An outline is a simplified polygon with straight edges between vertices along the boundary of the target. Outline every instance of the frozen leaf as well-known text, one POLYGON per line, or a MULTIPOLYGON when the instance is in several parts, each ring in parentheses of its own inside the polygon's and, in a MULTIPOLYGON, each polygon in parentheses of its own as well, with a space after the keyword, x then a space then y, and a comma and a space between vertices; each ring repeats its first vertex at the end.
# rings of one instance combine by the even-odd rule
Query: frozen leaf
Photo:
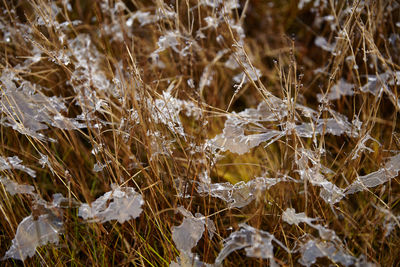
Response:
POLYGON ((40 215, 36 221, 32 215, 31 215, 23 219, 18 226, 17 231, 15 237, 12 241, 12 245, 3 258, 3 260, 6 259, 11 258, 20 260, 24 260, 28 257, 32 257, 35 253, 37 247, 51 243, 57 244, 59 241, 59 236, 63 228, 63 224, 61 220, 57 217, 51 214, 46 214, 44 215, 40 215))
POLYGON ((18 183, 7 178, 0 177, 0 183, 3 184, 7 192, 11 194, 11 195, 20 194, 29 194, 33 195, 35 190, 33 186, 29 185, 25 185, 19 184, 18 183))
POLYGON ((86 220, 90 222, 99 222, 103 223, 112 220, 118 220, 119 223, 122 223, 128 220, 138 218, 142 211, 141 207, 144 203, 142 196, 138 193, 131 187, 115 187, 113 190, 106 193, 102 196, 97 199, 89 205, 90 204, 82 204, 79 209, 79 216, 86 220))
POLYGON ((224 246, 218 255, 215 262, 216 265, 222 264, 223 260, 227 257, 233 252, 240 249, 244 248, 248 257, 255 257, 265 259, 270 259, 270 266, 278 266, 274 259, 273 247, 272 242, 273 241, 283 248, 284 250, 289 251, 284 245, 271 234, 265 231, 259 230, 248 225, 244 224, 239 224, 240 228, 238 231, 231 233, 229 237, 224 240, 224 246))

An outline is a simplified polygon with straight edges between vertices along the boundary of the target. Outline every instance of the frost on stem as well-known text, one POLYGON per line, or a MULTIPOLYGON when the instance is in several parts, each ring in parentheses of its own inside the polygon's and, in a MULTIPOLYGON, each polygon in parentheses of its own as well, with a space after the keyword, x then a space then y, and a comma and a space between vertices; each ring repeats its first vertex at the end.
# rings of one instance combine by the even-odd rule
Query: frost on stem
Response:
POLYGON ((177 262, 171 262, 170 266, 203 266, 204 263, 200 262, 197 255, 193 254, 191 251, 197 244, 201 238, 205 230, 205 226, 207 228, 210 240, 216 231, 215 225, 213 221, 199 213, 196 213, 194 217, 191 212, 188 211, 182 207, 178 207, 178 210, 184 217, 183 221, 181 225, 172 227, 172 238, 177 248, 180 252, 180 256, 177 258, 177 262))
POLYGON ((3 258, 3 260, 10 258, 21 260, 24 260, 28 257, 32 257, 35 253, 37 247, 51 243, 58 244, 59 240, 59 236, 63 228, 63 224, 61 220, 57 217, 51 214, 46 214, 38 216, 37 220, 31 215, 23 219, 18 226, 15 238, 12 241, 12 245, 3 258))
POLYGON ((271 234, 265 231, 260 230, 252 227, 246 224, 240 224, 240 230, 237 231, 230 234, 230 236, 223 241, 224 245, 223 249, 221 250, 216 259, 215 264, 218 265, 222 264, 223 260, 227 257, 233 252, 240 249, 244 248, 246 252, 246 256, 251 257, 255 257, 270 260, 270 266, 278 266, 274 259, 274 255, 272 241, 276 243, 282 248, 288 252, 290 251, 278 240, 271 234))
POLYGON ((30 176, 35 178, 36 176, 36 172, 33 170, 21 164, 22 162, 22 160, 18 158, 18 156, 9 157, 5 158, 0 156, 0 171, 16 169, 23 171, 30 175, 30 176))
POLYGON ((131 187, 114 187, 113 190, 106 193, 100 197, 90 204, 83 204, 79 207, 79 211, 78 215, 89 222, 99 222, 103 223, 112 220, 118 220, 119 223, 122 223, 128 220, 133 219, 139 217, 142 211, 141 207, 144 203, 142 196, 138 193, 131 187))

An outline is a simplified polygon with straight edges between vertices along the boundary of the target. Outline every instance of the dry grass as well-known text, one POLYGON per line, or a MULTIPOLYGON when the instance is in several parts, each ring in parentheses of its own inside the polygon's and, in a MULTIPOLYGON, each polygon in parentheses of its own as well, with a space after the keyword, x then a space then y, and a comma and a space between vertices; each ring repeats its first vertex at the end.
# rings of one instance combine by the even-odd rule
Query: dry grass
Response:
MULTIPOLYGON (((400 143, 398 112, 398 80, 391 84, 387 83, 382 94, 375 95, 359 90, 368 82, 368 76, 400 71, 399 35, 400 7, 396 1, 326 1, 314 8, 314 0, 299 9, 297 1, 240 1, 240 7, 222 16, 218 25, 206 27, 205 17, 218 17, 222 7, 199 5, 198 1, 125 1, 126 8, 112 9, 118 4, 95 1, 70 1, 70 9, 60 1, 55 2, 60 9, 56 17, 45 0, 26 1, 3 1, 0 20, 0 69, 10 71, 18 77, 17 87, 25 81, 36 84, 35 93, 62 98, 67 108, 60 113, 69 119, 85 113, 81 121, 86 127, 70 130, 52 126, 36 132, 58 141, 50 142, 16 130, 2 122, 11 114, 2 113, 0 156, 7 157, 17 155, 26 166, 36 171, 36 179, 19 170, 4 170, 1 175, 22 184, 34 185, 37 193, 46 201, 51 201, 53 193, 61 193, 70 199, 70 206, 55 212, 64 222, 64 231, 59 244, 39 247, 35 256, 24 261, 24 265, 45 265, 108 266, 113 265, 166 266, 179 255, 171 236, 171 227, 179 225, 183 217, 175 211, 179 205, 194 213, 199 212, 213 220, 216 225, 216 236, 210 240, 206 233, 193 250, 203 262, 213 263, 222 247, 222 241, 243 222, 272 234, 290 249, 308 233, 318 237, 318 232, 306 225, 292 226, 282 221, 281 213, 290 207, 311 217, 322 219, 318 222, 335 231, 345 245, 347 253, 356 257, 364 254, 370 262, 391 267, 400 261, 399 226, 386 237, 383 207, 400 216, 400 190, 398 177, 383 184, 346 197, 337 204, 329 205, 319 195, 321 188, 301 179, 298 166, 302 149, 324 152, 316 155, 321 164, 331 169, 325 178, 342 189, 360 176, 376 171, 384 164, 385 158, 397 154, 400 143), (263 122, 264 128, 282 130, 282 123, 311 122, 295 108, 300 104, 318 111, 321 118, 329 118, 328 107, 347 117, 350 122, 357 116, 363 124, 359 136, 323 134, 307 139, 289 131, 276 142, 266 147, 262 144, 241 155, 229 152, 218 152, 219 157, 203 147, 206 142, 222 132, 227 114, 255 107, 264 100, 268 104, 272 95, 285 100, 288 115, 282 122, 263 122), (256 199, 243 208, 227 208, 227 203, 218 198, 197 194, 195 183, 188 183, 189 198, 178 197, 176 179, 184 181, 199 181, 205 171, 214 183, 248 181, 260 176, 276 177, 287 175, 299 182, 284 182, 258 193, 256 199), (73 202, 90 203, 111 189, 111 183, 134 187, 144 198, 143 212, 139 218, 125 222, 85 223, 78 215, 78 208, 73 202), (154 106, 167 89, 175 99, 190 101, 201 111, 197 119, 181 110, 179 117, 186 136, 179 135, 180 126, 173 122, 169 125, 156 120, 154 106), (343 96, 325 103, 318 103, 317 94, 329 93, 341 79, 354 85, 354 95, 343 96), (157 50, 159 37, 176 32, 175 46, 159 52, 159 60, 166 65, 160 68, 151 53, 157 50), (142 27, 137 19, 129 23, 130 15, 139 10, 166 17, 142 27), (236 91, 233 77, 245 70, 249 79, 254 66, 263 75, 245 83, 236 91), (378 141, 367 141, 369 149, 353 159, 356 146, 367 133, 378 141), (224 65, 230 54, 245 55, 236 58, 239 67, 233 70, 224 65), (79 60, 73 41, 80 34, 92 43, 82 43, 79 60), (336 47, 323 49, 315 44, 316 37, 323 37, 336 47), (53 170, 39 165, 40 153, 48 156, 53 170), (93 172, 93 166, 97 161, 106 165, 101 172, 93 172), (235 26, 243 26, 243 37, 235 26), (93 154, 92 149, 101 146, 100 152, 93 154), (198 38, 198 29, 203 31, 204 38, 198 38), (226 54, 217 54, 226 48, 226 54)), ((43 207, 36 206, 30 195, 19 194, 12 196, 0 186, 0 255, 4 255, 10 246, 18 225, 26 215, 43 213, 43 207)), ((268 260, 246 257, 244 250, 238 250, 225 259, 224 266, 267 266, 268 260)), ((299 265, 300 252, 288 253, 277 246, 274 251, 275 260, 282 265, 299 265)), ((25 128, 24 119, 14 117, 15 125, 25 128)), ((333 263, 324 257, 316 262, 321 266, 333 263)), ((22 262, 8 259, 3 264, 18 265, 22 262)), ((2 80, 1 91, 6 92, 7 84, 2 80)), ((0 105, 4 105, 6 97, 3 93, 0 105)))

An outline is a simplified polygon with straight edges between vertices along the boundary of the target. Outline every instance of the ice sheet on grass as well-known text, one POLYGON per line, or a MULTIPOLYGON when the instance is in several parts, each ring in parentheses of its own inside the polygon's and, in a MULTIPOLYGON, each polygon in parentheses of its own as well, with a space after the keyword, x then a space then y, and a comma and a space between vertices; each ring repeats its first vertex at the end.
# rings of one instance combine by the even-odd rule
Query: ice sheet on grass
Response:
POLYGON ((380 144, 376 139, 372 138, 369 134, 365 134, 359 141, 356 146, 352 153, 353 153, 352 160, 356 159, 360 157, 360 153, 366 151, 370 152, 374 152, 373 149, 372 149, 365 144, 370 140, 372 140, 379 144, 380 144))
POLYGON ((39 154, 41 157, 39 160, 39 164, 41 164, 43 169, 46 165, 50 170, 54 175, 54 170, 51 163, 50 162, 47 155, 43 154, 39 152, 39 154))
POLYGON ((191 212, 188 211, 182 207, 178 207, 178 210, 184 217, 183 221, 181 225, 172 227, 172 238, 178 250, 183 251, 190 252, 192 248, 196 246, 198 242, 201 238, 205 230, 205 227, 207 227, 210 239, 212 238, 216 230, 215 226, 212 220, 203 216, 202 214, 196 213, 194 217, 191 212))
POLYGON ((270 260, 270 266, 278 266, 274 259, 274 253, 273 251, 274 247, 272 241, 288 252, 290 251, 278 240, 274 236, 268 232, 257 229, 250 226, 246 224, 240 224, 240 229, 230 234, 230 236, 223 241, 224 245, 223 249, 221 250, 216 259, 215 264, 218 265, 222 264, 223 260, 227 257, 233 252, 244 248, 247 256, 250 257, 255 257, 270 260))
POLYGON ((400 154, 390 157, 384 165, 383 167, 376 171, 366 175, 357 177, 355 181, 346 188, 345 194, 353 194, 358 192, 363 191, 367 188, 371 188, 385 183, 398 176, 400 169, 400 154))
POLYGON ((172 261, 169 266, 172 267, 211 267, 215 265, 211 264, 205 263, 200 260, 198 255, 193 253, 185 252, 181 252, 179 256, 180 257, 177 257, 176 261, 172 261))
POLYGON ((333 172, 331 170, 325 167, 319 162, 319 158, 316 156, 317 152, 305 149, 300 150, 301 155, 300 158, 295 161, 298 166, 298 171, 302 180, 310 182, 312 185, 321 187, 320 194, 321 198, 323 198, 326 203, 330 204, 334 204, 340 201, 345 195, 344 190, 338 187, 334 184, 326 179, 324 174, 328 174, 333 172), (309 167, 309 161, 313 165, 309 167))
POLYGON ((282 101, 276 98, 271 97, 270 102, 261 102, 256 109, 250 108, 238 113, 233 112, 227 115, 227 119, 222 134, 217 135, 212 139, 208 141, 208 145, 213 149, 219 149, 222 151, 230 151, 234 153, 241 154, 247 153, 251 148, 255 147, 264 142, 273 141, 280 138, 284 134, 280 131, 266 128, 261 125, 262 122, 266 122, 279 121, 288 114, 282 101), (260 132, 258 133, 245 135, 245 129, 250 132, 260 132), (252 127, 249 126, 251 123, 252 127))
POLYGON ((398 216, 394 215, 390 210, 384 207, 377 207, 379 211, 381 211, 385 216, 383 226, 385 235, 384 236, 384 237, 388 237, 396 226, 400 228, 400 215, 398 216))
POLYGON ((271 187, 280 182, 286 181, 288 179, 286 177, 280 178, 272 178, 258 177, 254 179, 247 182, 241 181, 233 185, 229 182, 221 183, 198 183, 197 190, 198 193, 203 195, 205 194, 222 199, 223 200, 228 203, 228 208, 241 208, 249 204, 256 198, 257 194, 269 189, 271 187))
POLYGON ((139 217, 142 211, 141 207, 144 203, 142 196, 138 193, 131 187, 114 187, 113 190, 106 193, 100 197, 90 204, 83 204, 80 206, 78 215, 84 219, 90 222, 99 222, 103 223, 112 220, 118 220, 119 223, 122 223, 128 220, 133 219, 139 217))
POLYGON ((329 43, 324 37, 320 36, 319 36, 315 39, 314 44, 317 46, 321 48, 326 51, 333 53, 335 50, 336 46, 336 42, 332 44, 329 43))
MULTIPOLYGON (((343 78, 339 80, 339 82, 331 87, 329 93, 325 96, 327 99, 328 100, 333 100, 340 99, 341 96, 350 96, 354 95, 354 88, 355 88, 354 84, 349 83, 344 80, 343 78)), ((317 96, 319 100, 320 103, 324 95, 319 94, 317 94, 317 96)))
POLYGON ((198 242, 202 237, 206 227, 207 227, 209 237, 211 240, 216 230, 214 222, 210 219, 205 217, 201 214, 197 212, 194 217, 192 213, 180 206, 178 210, 184 217, 182 223, 178 226, 173 226, 171 230, 172 232, 172 239, 175 243, 176 247, 180 252, 180 256, 177 258, 176 262, 171 262, 170 266, 203 266, 204 264, 199 259, 197 255, 192 253, 191 250, 196 246, 198 242))
POLYGON ((316 263, 317 258, 328 257, 332 262, 341 264, 344 266, 353 266, 357 259, 354 257, 346 253, 344 249, 335 245, 334 243, 321 240, 317 239, 311 239, 300 247, 301 258, 299 259, 299 263, 305 266, 310 266, 316 263))
POLYGON ((4 69, 0 79, 4 87, 0 94, 0 111, 6 115, 4 119, 0 121, 1 124, 11 127, 15 130, 23 134, 28 135, 41 140, 50 140, 38 131, 48 129, 48 125, 62 129, 70 130, 87 127, 73 119, 65 117, 60 113, 67 110, 65 105, 62 99, 56 96, 48 97, 42 93, 45 89, 28 81, 18 78, 10 69, 4 69), (16 82, 20 83, 19 87, 16 86, 16 82))
POLYGON ((22 162, 22 160, 18 158, 18 156, 9 157, 5 158, 1 156, 0 157, 0 171, 16 169, 23 171, 30 175, 32 177, 36 177, 36 172, 33 170, 21 164, 22 162))
POLYGON ((289 224, 293 225, 291 224, 299 225, 299 223, 305 223, 311 227, 317 230, 318 230, 320 237, 325 240, 334 241, 340 241, 340 240, 334 231, 323 226, 318 224, 314 224, 313 222, 319 219, 311 218, 307 217, 305 213, 301 212, 302 213, 296 213, 296 211, 292 208, 287 208, 283 213, 282 215, 282 219, 289 224))
MULTIPOLYGON (((257 108, 250 108, 238 113, 234 112, 228 113, 222 133, 207 141, 207 145, 215 153, 218 149, 223 152, 228 151, 239 154, 247 153, 251 149, 258 146, 262 143, 271 144, 294 130, 299 137, 310 138, 317 135, 330 134, 338 136, 345 134, 351 137, 359 137, 360 125, 354 125, 343 115, 328 108, 329 117, 325 118, 319 117, 317 112, 301 105, 296 105, 296 111, 300 111, 302 115, 311 119, 311 122, 304 122, 295 117, 293 121, 289 122, 284 118, 288 116, 287 100, 282 100, 270 95, 266 101, 260 103, 257 108), (272 123, 277 121, 282 130, 272 129, 265 126, 265 123, 272 123)), ((272 124, 277 126, 277 123, 272 124)))
POLYGON ((293 225, 293 224, 298 225, 301 223, 305 223, 318 231, 320 238, 315 238, 308 234, 307 233, 308 241, 299 245, 301 246, 298 250, 301 254, 301 258, 299 259, 299 263, 306 266, 310 266, 316 262, 317 258, 327 257, 333 262, 337 264, 339 263, 345 266, 358 266, 362 263, 366 263, 363 255, 357 258, 347 253, 340 238, 336 235, 335 231, 318 224, 314 223, 319 218, 309 218, 304 212, 298 213, 292 208, 287 208, 282 215, 282 219, 287 223, 293 225))
POLYGON ((33 186, 25 184, 19 184, 16 182, 4 177, 0 177, 0 183, 3 184, 7 192, 11 194, 11 195, 20 194, 29 194, 33 195, 35 190, 33 186))
POLYGON ((180 117, 181 112, 187 116, 197 119, 202 115, 203 110, 197 106, 194 102, 187 100, 183 100, 176 98, 172 95, 170 90, 165 90, 159 98, 153 100, 147 99, 147 105, 150 114, 154 123, 159 123, 163 124, 168 127, 171 132, 178 134, 181 136, 185 136, 185 132, 180 117))
POLYGON ((35 253, 37 247, 50 243, 57 244, 59 241, 59 236, 63 228, 63 224, 61 220, 57 217, 51 214, 45 214, 40 216, 36 219, 31 215, 23 219, 18 226, 15 237, 12 241, 12 245, 3 258, 3 260, 6 259, 11 258, 20 260, 24 260, 28 257, 32 257, 35 253))

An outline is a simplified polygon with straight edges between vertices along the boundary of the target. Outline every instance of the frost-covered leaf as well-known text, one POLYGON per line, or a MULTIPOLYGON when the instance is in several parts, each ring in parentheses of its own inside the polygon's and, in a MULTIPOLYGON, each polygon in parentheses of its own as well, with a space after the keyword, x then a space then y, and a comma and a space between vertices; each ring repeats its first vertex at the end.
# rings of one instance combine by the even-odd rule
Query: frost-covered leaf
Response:
POLYGON ((17 231, 15 237, 12 241, 12 245, 3 258, 3 260, 6 259, 11 258, 20 260, 24 260, 28 257, 32 257, 35 253, 37 247, 51 243, 58 244, 59 240, 59 236, 63 228, 63 224, 61 220, 57 217, 51 214, 45 214, 39 216, 36 221, 32 215, 31 215, 23 219, 18 226, 17 231))
POLYGON ((106 193, 100 197, 90 204, 83 204, 80 206, 78 215, 84 219, 90 222, 99 222, 103 223, 112 220, 118 220, 119 223, 122 223, 128 220, 133 219, 139 217, 142 211, 141 207, 144 203, 142 196, 138 193, 131 187, 115 187, 113 190, 106 193))

